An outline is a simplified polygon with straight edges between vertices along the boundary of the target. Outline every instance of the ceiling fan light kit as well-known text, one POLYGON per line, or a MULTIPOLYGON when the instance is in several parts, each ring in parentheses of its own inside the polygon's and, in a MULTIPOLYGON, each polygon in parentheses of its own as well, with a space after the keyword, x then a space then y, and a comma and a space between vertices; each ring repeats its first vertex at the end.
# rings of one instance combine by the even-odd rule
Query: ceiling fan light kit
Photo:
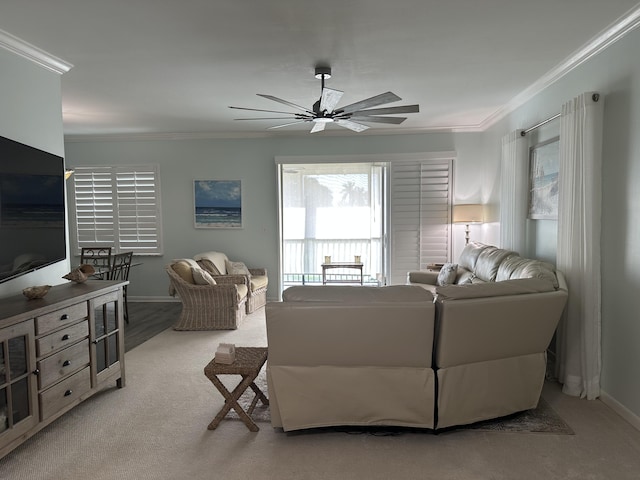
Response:
POLYGON ((332 123, 356 132, 361 132, 370 128, 364 123, 376 123, 401 124, 407 117, 391 117, 382 115, 419 112, 419 105, 410 105, 380 108, 370 108, 376 106, 398 101, 402 99, 390 91, 340 108, 335 109, 344 92, 324 87, 325 80, 331 78, 331 68, 326 66, 316 66, 315 71, 315 78, 321 80, 321 95, 310 110, 301 106, 274 96, 263 94, 256 94, 262 97, 282 104, 300 111, 301 112, 289 112, 229 106, 233 109, 290 115, 286 117, 272 117, 242 118, 234 120, 295 120, 284 124, 269 127, 269 129, 276 129, 311 121, 313 125, 309 133, 316 133, 324 130, 327 124, 332 123))

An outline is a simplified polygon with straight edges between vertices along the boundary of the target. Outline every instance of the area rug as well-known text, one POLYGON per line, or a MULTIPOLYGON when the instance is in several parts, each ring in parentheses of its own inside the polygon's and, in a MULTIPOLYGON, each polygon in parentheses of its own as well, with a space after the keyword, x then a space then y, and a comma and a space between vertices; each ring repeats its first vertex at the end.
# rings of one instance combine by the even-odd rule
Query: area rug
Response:
MULTIPOLYGON (((574 431, 553 409, 545 400, 541 398, 536 409, 529 410, 497 419, 478 422, 471 425, 450 428, 442 431, 449 432, 464 430, 470 430, 502 432, 538 433, 561 435, 574 435, 574 431)), ((270 408, 258 401, 251 416, 255 423, 270 423, 270 408)), ((374 434, 383 434, 400 433, 404 431, 416 431, 416 429, 407 429, 383 427, 365 427, 361 429, 374 434)), ((255 396, 251 389, 247 389, 238 402, 246 412, 255 396)), ((267 384, 264 368, 255 381, 256 385, 267 395, 267 384)), ((226 418, 240 420, 235 411, 231 410, 226 418)), ((347 427, 348 433, 356 433, 357 427, 347 427)), ((333 430, 345 431, 345 428, 334 428, 333 430)))

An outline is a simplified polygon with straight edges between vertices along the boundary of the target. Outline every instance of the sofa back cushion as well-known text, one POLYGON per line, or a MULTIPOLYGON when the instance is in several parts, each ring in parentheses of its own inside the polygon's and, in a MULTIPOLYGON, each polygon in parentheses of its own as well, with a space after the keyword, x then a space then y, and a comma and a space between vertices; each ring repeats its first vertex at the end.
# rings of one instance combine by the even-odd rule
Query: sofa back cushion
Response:
POLYGON ((418 286, 402 285, 379 287, 347 286, 329 285, 325 286, 295 286, 287 288, 283 293, 283 302, 320 302, 343 303, 393 303, 433 301, 433 297, 430 292, 418 286))
POLYGON ((464 248, 460 255, 458 262, 458 266, 469 271, 473 272, 475 268, 478 257, 483 250, 490 246, 477 242, 470 241, 464 248))
POLYGON ((495 281, 499 282, 502 281, 511 279, 513 273, 516 268, 522 264, 530 260, 523 258, 518 255, 513 255, 504 259, 500 264, 497 273, 495 281))
POLYGON ((498 248, 497 247, 489 246, 480 252, 477 258, 474 270, 474 276, 486 282, 491 282, 495 281, 500 265, 506 258, 517 255, 515 252, 498 248))
POLYGON ((436 287, 435 291, 437 300, 442 301, 503 296, 536 293, 550 292, 555 290, 553 283, 546 279, 540 278, 525 278, 496 282, 486 282, 470 284, 436 287))
POLYGON ((555 273, 555 269, 553 265, 549 263, 536 260, 529 260, 519 264, 512 273, 510 279, 525 278, 539 278, 547 280, 553 284, 555 288, 558 288, 558 281, 555 273))
POLYGON ((228 257, 224 253, 211 251, 210 252, 206 252, 195 255, 194 258, 200 265, 214 275, 227 275, 226 262, 228 261, 228 257))

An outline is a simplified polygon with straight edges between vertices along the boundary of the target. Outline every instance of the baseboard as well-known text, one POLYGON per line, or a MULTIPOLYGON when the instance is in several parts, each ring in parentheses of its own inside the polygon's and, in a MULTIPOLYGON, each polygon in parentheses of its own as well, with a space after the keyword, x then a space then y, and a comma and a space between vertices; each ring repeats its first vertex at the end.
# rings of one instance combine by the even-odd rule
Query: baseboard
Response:
POLYGON ((180 302, 180 298, 169 296, 129 296, 127 300, 129 302, 143 302, 154 303, 165 302, 180 302))
POLYGON ((601 390, 599 399, 616 413, 638 430, 640 430, 640 417, 635 414, 615 399, 605 392, 601 390))

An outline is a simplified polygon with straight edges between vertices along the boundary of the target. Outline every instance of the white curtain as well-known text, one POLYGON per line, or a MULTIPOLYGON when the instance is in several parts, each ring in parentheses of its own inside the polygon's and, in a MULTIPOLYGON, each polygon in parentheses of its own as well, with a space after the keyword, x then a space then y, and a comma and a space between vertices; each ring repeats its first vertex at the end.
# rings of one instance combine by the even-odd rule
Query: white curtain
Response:
POLYGON ((557 332, 557 357, 556 364, 558 379, 563 384, 563 392, 570 395, 596 399, 600 393, 601 349, 601 288, 600 263, 602 152, 603 100, 592 93, 584 93, 562 106, 560 129, 558 225, 557 267, 567 278, 569 297, 565 313, 557 332))
POLYGON ((505 249, 509 249, 525 255, 526 241, 526 227, 528 195, 528 165, 527 142, 518 129, 502 137, 501 176, 500 225, 500 246, 505 249))

